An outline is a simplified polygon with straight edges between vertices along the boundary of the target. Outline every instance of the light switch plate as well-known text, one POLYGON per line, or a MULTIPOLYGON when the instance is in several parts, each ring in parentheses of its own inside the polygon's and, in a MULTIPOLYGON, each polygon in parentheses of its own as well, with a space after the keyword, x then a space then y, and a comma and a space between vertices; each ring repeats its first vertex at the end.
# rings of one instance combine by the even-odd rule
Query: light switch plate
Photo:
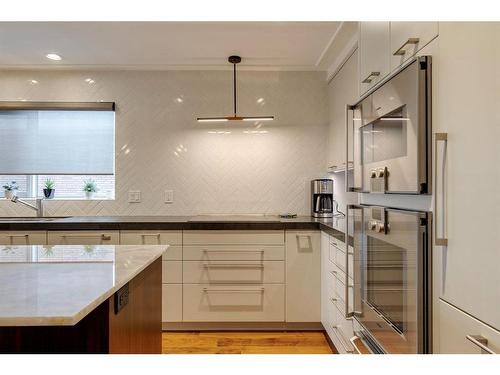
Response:
POLYGON ((174 199, 174 191, 172 190, 165 190, 164 195, 164 202, 167 203, 173 203, 174 199))
POLYGON ((137 191, 129 191, 128 194, 128 202, 131 203, 140 203, 141 201, 141 191, 135 190, 137 191))

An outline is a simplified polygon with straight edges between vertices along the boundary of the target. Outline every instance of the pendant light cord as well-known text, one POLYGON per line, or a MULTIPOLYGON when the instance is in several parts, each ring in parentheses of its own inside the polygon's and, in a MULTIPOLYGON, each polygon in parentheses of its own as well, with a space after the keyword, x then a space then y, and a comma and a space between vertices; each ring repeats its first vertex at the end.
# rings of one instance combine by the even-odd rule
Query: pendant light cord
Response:
POLYGON ((234 113, 234 117, 238 116, 237 115, 237 94, 236 89, 237 91, 236 82, 236 65, 237 64, 233 63, 233 91, 234 113))

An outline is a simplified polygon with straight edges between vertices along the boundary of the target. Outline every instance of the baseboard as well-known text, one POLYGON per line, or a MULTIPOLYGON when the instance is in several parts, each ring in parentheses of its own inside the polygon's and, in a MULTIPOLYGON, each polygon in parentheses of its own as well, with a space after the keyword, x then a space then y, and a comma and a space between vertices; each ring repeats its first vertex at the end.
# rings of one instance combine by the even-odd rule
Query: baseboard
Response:
POLYGON ((164 331, 324 331, 323 325, 319 322, 167 322, 163 322, 162 327, 164 331))

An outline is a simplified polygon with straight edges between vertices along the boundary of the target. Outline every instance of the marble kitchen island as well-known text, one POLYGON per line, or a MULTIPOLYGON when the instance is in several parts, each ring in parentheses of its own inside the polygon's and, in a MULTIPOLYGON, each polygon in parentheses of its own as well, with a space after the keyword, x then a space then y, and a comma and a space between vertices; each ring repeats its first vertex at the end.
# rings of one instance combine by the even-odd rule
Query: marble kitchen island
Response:
POLYGON ((0 353, 161 353, 161 298, 162 256, 169 245, 94 245, 59 245, 55 246, 0 246, 0 353))

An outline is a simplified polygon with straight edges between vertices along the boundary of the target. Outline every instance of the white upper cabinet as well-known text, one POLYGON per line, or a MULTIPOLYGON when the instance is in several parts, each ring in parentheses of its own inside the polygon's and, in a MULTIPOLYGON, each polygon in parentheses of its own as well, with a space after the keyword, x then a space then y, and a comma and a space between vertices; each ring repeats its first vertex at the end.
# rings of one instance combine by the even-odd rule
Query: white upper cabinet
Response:
POLYGON ((438 35, 438 22, 390 22, 390 43, 391 65, 391 71, 397 68, 403 63, 414 55, 438 35))
POLYGON ((433 126, 435 133, 447 133, 447 142, 439 140, 434 157, 436 164, 434 181, 436 206, 433 215, 436 226, 434 238, 447 238, 447 246, 435 246, 434 250, 439 256, 435 277, 441 298, 490 326, 500 331, 499 303, 500 299, 500 210, 499 184, 500 180, 500 153, 498 147, 500 133, 498 105, 500 101, 500 23, 489 23, 458 22, 460 23, 440 23, 439 54, 433 61, 434 78, 435 96, 439 99, 433 126))
POLYGON ((359 71, 360 95, 362 95, 379 82, 390 72, 390 22, 360 22, 359 33, 359 71))
POLYGON ((345 167, 346 151, 346 105, 355 103, 358 97, 357 76, 358 53, 356 50, 348 59, 342 67, 340 71, 336 74, 329 84, 328 91, 329 111, 328 162, 327 167, 331 170, 345 167))

